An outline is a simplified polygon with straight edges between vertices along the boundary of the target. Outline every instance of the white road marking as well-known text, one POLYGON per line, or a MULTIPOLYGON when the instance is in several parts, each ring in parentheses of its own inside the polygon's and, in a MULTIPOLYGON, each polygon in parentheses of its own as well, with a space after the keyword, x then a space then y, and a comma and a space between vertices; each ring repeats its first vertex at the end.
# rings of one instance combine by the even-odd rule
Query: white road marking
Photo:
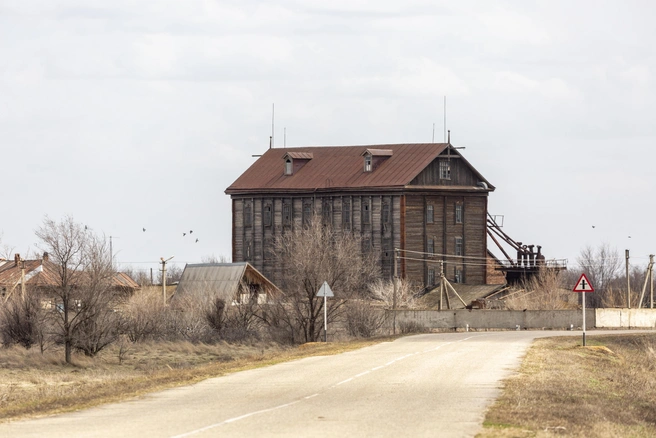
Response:
MULTIPOLYGON (((269 412, 291 406, 301 402, 321 395, 323 393, 316 393, 294 401, 269 408, 252 412, 216 423, 194 430, 181 434, 170 437, 173 438, 182 438, 187 437, 210 430, 223 425, 231 423, 256 415, 269 412)), ((415 353, 407 354, 382 365, 363 372, 333 385, 328 388, 325 392, 338 386, 370 373, 381 369, 391 365, 396 362, 421 353, 415 351, 415 353)), ((426 353, 436 351, 445 346, 466 341, 475 337, 486 336, 484 335, 474 335, 460 340, 445 343, 433 348, 423 350, 423 353, 426 353)))

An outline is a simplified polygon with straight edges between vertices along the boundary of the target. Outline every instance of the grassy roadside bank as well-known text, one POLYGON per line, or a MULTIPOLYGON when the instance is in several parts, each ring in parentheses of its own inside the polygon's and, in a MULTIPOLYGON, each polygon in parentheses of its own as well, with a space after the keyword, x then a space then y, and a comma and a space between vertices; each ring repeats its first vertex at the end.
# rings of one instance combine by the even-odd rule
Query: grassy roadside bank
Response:
POLYGON ((3 349, 0 355, 0 422, 27 417, 47 415, 90 407, 140 396, 151 392, 194 383, 208 378, 310 356, 339 354, 389 340, 394 338, 377 338, 347 342, 315 343, 286 347, 275 344, 255 343, 248 345, 219 344, 215 345, 193 344, 186 342, 132 344, 127 351, 119 346, 113 346, 93 359, 76 355, 74 365, 65 365, 62 352, 55 350, 41 353, 36 349, 28 350, 18 347, 3 349))
POLYGON ((476 437, 480 438, 503 437, 507 438, 542 437, 560 435, 575 437, 656 437, 656 334, 589 336, 586 348, 580 345, 580 338, 552 338, 536 340, 528 352, 517 375, 506 381, 503 394, 487 413, 484 425, 485 429, 476 437))

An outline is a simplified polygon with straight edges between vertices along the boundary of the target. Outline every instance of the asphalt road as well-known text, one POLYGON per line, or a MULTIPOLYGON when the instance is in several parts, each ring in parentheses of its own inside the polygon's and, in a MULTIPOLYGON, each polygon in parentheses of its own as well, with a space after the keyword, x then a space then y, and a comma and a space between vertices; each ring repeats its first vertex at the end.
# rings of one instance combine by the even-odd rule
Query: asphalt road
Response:
POLYGON ((466 437, 475 435, 481 428, 485 410, 500 393, 500 381, 516 370, 530 343, 537 337, 578 334, 574 332, 511 331, 507 332, 432 334, 412 336, 334 356, 319 356, 209 379, 198 384, 152 394, 139 399, 104 406, 74 413, 0 425, 0 437, 233 437, 265 437, 280 436, 307 437, 394 436, 466 437))

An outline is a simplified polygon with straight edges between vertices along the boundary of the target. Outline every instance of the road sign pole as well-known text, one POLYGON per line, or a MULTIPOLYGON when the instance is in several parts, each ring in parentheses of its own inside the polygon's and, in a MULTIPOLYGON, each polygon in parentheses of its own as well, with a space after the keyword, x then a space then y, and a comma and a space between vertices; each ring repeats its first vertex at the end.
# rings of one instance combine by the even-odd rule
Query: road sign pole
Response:
POLYGON ((327 342, 327 297, 328 296, 324 295, 324 342, 328 343, 327 342))
POLYGON ((590 283, 590 282, 584 272, 580 277, 573 289, 574 292, 582 293, 582 328, 583 334, 582 341, 582 345, 586 347, 586 308, 585 310, 586 293, 594 292, 594 289, 590 283))
POLYGON ((586 297, 586 293, 582 293, 582 309, 583 313, 582 318, 583 323, 582 324, 583 331, 582 344, 585 348, 586 344, 586 314, 585 305, 586 297))

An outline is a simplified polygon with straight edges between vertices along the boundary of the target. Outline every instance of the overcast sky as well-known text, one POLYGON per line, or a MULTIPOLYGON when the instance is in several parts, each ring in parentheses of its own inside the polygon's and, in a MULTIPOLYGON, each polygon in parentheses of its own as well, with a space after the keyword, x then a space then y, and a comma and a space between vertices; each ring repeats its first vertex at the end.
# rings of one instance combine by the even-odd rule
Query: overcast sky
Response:
POLYGON ((1 242, 23 253, 36 250, 34 232, 46 214, 56 220, 68 215, 113 239, 117 261, 141 269, 156 268, 159 258, 174 255, 174 263, 199 262, 204 255, 231 255, 231 210, 225 190, 269 145, 272 106, 275 102, 275 147, 290 146, 340 145, 427 142, 443 140, 443 96, 447 95, 447 123, 454 145, 467 147, 462 153, 497 189, 489 198, 489 213, 505 216, 504 230, 517 240, 542 245, 546 258, 568 258, 572 264, 582 247, 607 242, 621 252, 629 248, 636 264, 645 264, 649 253, 656 253, 653 167, 656 156, 655 87, 656 4, 649 1, 360 1, 140 0, 0 0, 0 156, 2 179, 0 222, 1 242))

